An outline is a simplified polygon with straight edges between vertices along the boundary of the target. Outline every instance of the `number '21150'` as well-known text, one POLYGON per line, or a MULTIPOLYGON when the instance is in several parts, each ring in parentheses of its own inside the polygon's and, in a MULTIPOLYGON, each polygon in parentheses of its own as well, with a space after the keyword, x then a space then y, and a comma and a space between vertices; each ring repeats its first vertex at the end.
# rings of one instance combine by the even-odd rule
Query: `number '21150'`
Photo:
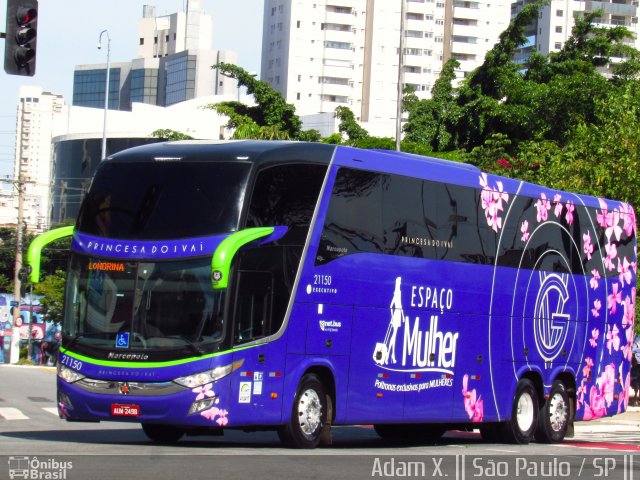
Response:
POLYGON ((79 370, 82 368, 83 362, 73 358, 66 355, 63 355, 60 360, 61 363, 66 366, 74 370, 79 370))

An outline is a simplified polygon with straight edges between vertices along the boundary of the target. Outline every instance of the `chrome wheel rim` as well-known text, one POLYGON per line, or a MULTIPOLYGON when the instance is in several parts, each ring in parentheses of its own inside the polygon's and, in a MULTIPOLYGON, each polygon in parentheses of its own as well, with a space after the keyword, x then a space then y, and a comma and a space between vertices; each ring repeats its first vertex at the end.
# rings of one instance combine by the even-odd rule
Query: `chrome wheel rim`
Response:
POLYGON ((560 393, 556 393, 549 400, 549 405, 550 425, 554 432, 558 432, 562 430, 566 424, 568 413, 568 408, 566 403, 560 393))
POLYGON ((312 389, 307 389, 301 395, 298 404, 298 420, 301 431, 307 436, 311 436, 317 431, 321 424, 322 416, 322 405, 319 397, 316 391, 312 389))
POLYGON ((518 400, 516 418, 517 424, 519 428, 522 432, 526 432, 530 430, 533 424, 534 418, 534 405, 533 400, 531 396, 528 392, 524 392, 518 400))

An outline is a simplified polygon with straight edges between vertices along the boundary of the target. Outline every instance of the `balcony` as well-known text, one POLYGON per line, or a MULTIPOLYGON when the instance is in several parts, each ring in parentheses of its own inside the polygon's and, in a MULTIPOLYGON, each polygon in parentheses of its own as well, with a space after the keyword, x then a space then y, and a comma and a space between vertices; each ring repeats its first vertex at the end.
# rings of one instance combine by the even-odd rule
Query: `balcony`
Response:
POLYGON ((617 15, 630 16, 636 16, 638 8, 637 6, 630 4, 624 4, 604 2, 592 1, 585 1, 585 11, 594 11, 600 9, 602 9, 605 14, 617 15))

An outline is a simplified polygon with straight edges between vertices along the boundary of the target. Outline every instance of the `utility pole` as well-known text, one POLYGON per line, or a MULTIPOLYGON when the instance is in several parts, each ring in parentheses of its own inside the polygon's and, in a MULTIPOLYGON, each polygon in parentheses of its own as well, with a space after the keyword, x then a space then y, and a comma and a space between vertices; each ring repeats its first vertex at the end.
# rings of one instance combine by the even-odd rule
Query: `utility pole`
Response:
POLYGON ((397 99, 396 122, 396 151, 401 151, 402 118, 403 106, 403 66, 405 38, 404 39, 405 27, 405 0, 400 0, 401 5, 400 18, 400 35, 398 61, 398 78, 397 99))
MULTIPOLYGON (((13 324, 11 342, 10 361, 11 365, 17 363, 19 359, 20 341, 20 330, 17 321, 20 317, 21 289, 21 274, 23 262, 24 222, 24 183, 20 165, 18 181, 14 184, 18 192, 18 215, 16 229, 16 252, 14 268, 14 295, 13 324)), ((20 154, 19 163, 23 159, 20 154)))

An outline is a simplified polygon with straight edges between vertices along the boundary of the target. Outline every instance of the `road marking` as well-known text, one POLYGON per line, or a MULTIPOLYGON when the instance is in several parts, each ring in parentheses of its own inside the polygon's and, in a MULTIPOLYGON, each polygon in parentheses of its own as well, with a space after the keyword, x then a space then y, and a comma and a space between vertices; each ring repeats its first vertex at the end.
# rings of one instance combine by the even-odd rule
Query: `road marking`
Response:
POLYGON ((7 420, 23 420, 30 418, 26 416, 17 408, 6 407, 4 408, 0 408, 0 418, 7 420))
POLYGON ((57 407, 42 407, 43 410, 56 416, 56 417, 59 416, 57 407))

